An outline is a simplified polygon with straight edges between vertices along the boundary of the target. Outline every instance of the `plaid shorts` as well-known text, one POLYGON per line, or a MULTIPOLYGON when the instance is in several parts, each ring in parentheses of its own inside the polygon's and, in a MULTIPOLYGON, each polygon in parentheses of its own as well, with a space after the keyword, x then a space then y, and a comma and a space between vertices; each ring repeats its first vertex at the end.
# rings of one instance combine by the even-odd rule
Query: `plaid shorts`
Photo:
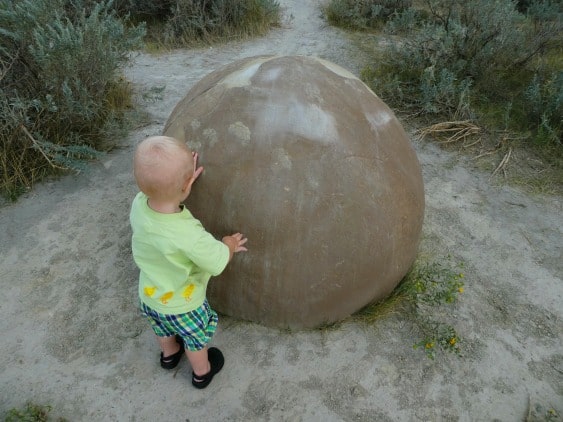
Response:
POLYGON ((186 349, 190 351, 197 351, 203 349, 211 339, 215 333, 218 321, 218 316, 216 312, 211 309, 206 298, 201 307, 187 313, 176 315, 169 315, 156 312, 141 301, 140 306, 141 314, 147 317, 155 334, 160 337, 167 337, 175 335, 179 335, 183 340, 186 349))

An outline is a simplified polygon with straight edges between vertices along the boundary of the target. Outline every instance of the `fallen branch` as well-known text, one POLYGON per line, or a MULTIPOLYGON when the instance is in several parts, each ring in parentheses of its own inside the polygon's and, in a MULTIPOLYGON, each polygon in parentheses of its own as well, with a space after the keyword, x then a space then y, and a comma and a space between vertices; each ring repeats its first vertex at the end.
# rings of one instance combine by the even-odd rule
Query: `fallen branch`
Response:
POLYGON ((479 137, 477 140, 469 144, 465 144, 464 143, 463 148, 468 148, 480 142, 481 142, 481 138, 479 137))
POLYGON ((499 148, 495 148, 495 149, 484 152, 472 158, 474 160, 476 160, 483 157, 494 154, 498 149, 499 148))
MULTIPOLYGON (((461 141, 465 142, 470 137, 477 135, 481 133, 481 128, 470 121, 462 121, 442 122, 424 128, 418 131, 419 139, 423 139, 427 136, 430 136, 434 138, 441 144, 447 144, 461 141)), ((464 145, 465 148, 471 146, 481 141, 481 137, 475 141, 467 145, 464 145)))
POLYGON ((491 175, 491 178, 495 176, 495 175, 499 170, 503 170, 504 173, 504 169, 509 161, 512 153, 512 148, 509 148, 508 152, 505 155, 497 167, 493 172, 491 175))
POLYGON ((26 135, 32 142, 34 146, 43 156, 52 168, 64 170, 66 170, 66 168, 55 164, 49 157, 41 147, 39 143, 35 140, 31 134, 24 125, 19 126, 26 135))

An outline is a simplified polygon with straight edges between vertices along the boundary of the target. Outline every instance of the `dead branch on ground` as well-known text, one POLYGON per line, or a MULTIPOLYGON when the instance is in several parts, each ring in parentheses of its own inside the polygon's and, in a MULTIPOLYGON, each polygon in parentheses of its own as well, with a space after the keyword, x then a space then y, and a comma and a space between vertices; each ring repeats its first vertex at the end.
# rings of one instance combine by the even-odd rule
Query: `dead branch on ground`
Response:
POLYGON ((499 171, 502 171, 504 176, 506 177, 506 167, 509 161, 512 154, 512 147, 509 147, 508 151, 504 156, 500 163, 492 173, 490 177, 494 177, 499 171))
POLYGON ((417 131, 419 139, 423 139, 428 136, 429 136, 435 139, 441 144, 447 144, 456 143, 462 141, 462 148, 468 148, 482 141, 480 135, 483 129, 468 120, 464 121, 441 122, 421 129, 417 131), (476 140, 474 138, 478 136, 476 140))

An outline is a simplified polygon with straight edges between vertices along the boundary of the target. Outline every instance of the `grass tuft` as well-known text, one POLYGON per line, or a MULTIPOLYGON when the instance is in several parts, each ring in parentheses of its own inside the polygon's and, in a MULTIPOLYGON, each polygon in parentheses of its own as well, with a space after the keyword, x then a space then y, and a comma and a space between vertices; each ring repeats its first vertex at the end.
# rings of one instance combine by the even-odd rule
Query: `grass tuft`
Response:
POLYGON ((452 352, 459 355, 461 351, 460 345, 462 341, 455 329, 448 321, 444 321, 444 315, 448 316, 443 307, 448 307, 457 302, 458 298, 464 291, 464 281, 463 264, 452 266, 450 256, 443 262, 436 261, 430 262, 417 261, 389 297, 382 301, 368 305, 354 315, 353 319, 367 324, 372 324, 381 318, 394 313, 399 313, 406 316, 417 328, 422 337, 412 347, 422 349, 429 358, 433 359, 438 351, 452 352), (441 315, 441 320, 435 316, 439 310, 441 315))
MULTIPOLYGON (((52 410, 51 406, 45 405, 40 405, 28 402, 23 409, 11 409, 7 414, 5 418, 5 422, 47 422, 55 420, 48 415, 52 410)), ((66 419, 62 418, 57 418, 56 421, 59 422, 66 422, 66 419)))

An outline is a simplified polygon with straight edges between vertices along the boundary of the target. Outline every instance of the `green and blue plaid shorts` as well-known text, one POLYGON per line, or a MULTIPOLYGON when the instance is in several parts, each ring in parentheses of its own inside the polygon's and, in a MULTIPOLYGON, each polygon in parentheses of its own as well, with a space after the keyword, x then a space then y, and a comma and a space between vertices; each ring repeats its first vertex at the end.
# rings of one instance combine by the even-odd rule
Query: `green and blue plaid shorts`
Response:
POLYGON ((218 316, 216 312, 211 309, 206 298, 201 307, 187 313, 176 315, 169 315, 156 312, 141 301, 140 306, 141 314, 147 317, 155 334, 160 337, 167 337, 175 335, 179 335, 183 340, 186 349, 190 351, 198 351, 204 348, 209 342, 215 333, 218 321, 218 316))

